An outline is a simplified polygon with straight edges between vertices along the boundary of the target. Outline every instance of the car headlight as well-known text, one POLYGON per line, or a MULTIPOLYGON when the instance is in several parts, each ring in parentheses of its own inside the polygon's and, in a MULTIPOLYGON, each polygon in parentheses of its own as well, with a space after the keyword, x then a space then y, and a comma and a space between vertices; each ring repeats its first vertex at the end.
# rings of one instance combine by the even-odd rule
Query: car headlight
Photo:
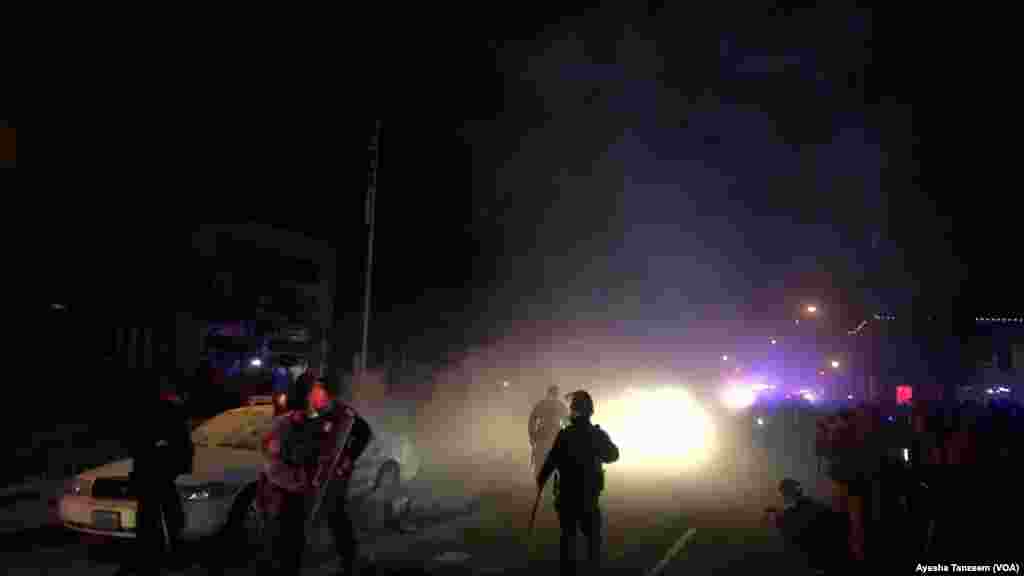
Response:
POLYGON ((68 480, 65 484, 64 489, 64 494, 69 495, 74 495, 78 496, 85 495, 89 495, 90 486, 90 482, 84 479, 76 477, 68 480))
POLYGON ((226 497, 228 493, 227 484, 217 482, 193 486, 179 486, 178 490, 185 502, 204 501, 214 499, 221 499, 226 497))

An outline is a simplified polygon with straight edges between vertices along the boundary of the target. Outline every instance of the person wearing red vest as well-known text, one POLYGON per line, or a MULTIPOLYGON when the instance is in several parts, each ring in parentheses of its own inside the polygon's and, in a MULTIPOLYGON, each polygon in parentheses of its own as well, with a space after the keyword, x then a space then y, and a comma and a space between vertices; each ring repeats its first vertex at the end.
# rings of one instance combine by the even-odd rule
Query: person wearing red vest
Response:
POLYGON ((260 485, 260 504, 274 521, 276 532, 274 540, 274 557, 280 565, 277 573, 298 574, 301 570, 303 553, 305 548, 307 523, 325 514, 346 574, 356 574, 358 546, 345 502, 354 464, 372 439, 372 432, 367 422, 349 406, 337 400, 325 401, 325 393, 316 394, 315 376, 308 372, 299 378, 288 394, 288 411, 274 418, 271 430, 264 439, 265 466, 260 485), (297 463, 297 458, 289 458, 286 436, 301 427, 314 431, 315 444, 312 457, 297 463))

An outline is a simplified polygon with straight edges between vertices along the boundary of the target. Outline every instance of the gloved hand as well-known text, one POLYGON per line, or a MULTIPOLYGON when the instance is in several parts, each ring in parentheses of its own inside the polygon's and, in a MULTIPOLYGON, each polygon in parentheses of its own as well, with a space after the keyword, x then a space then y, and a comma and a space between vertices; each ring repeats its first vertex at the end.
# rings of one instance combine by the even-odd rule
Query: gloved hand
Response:
POLYGON ((343 458, 339 463, 337 469, 337 476, 341 477, 345 477, 350 476, 354 469, 354 462, 349 458, 343 458))

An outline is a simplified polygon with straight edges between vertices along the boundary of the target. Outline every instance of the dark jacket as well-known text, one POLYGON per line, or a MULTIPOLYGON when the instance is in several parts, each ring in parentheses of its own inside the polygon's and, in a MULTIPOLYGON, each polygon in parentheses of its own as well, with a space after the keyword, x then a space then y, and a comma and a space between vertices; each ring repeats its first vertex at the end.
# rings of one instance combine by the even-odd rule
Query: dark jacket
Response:
POLYGON ((597 426, 584 419, 575 419, 567 428, 560 430, 538 476, 538 482, 542 485, 555 470, 559 471, 559 489, 556 504, 570 508, 585 510, 597 505, 598 498, 603 489, 604 479, 603 464, 617 461, 619 457, 619 450, 612 442, 608 434, 597 426))
POLYGON ((776 525, 788 547, 803 553, 808 557, 812 565, 823 566, 837 559, 842 555, 847 539, 847 526, 845 516, 835 512, 825 505, 802 495, 795 503, 776 517, 776 525))
POLYGON ((146 480, 173 480, 179 475, 191 472, 194 450, 186 410, 182 407, 163 400, 153 400, 148 407, 138 407, 138 425, 129 431, 132 448, 133 465, 132 474, 134 478, 146 480))

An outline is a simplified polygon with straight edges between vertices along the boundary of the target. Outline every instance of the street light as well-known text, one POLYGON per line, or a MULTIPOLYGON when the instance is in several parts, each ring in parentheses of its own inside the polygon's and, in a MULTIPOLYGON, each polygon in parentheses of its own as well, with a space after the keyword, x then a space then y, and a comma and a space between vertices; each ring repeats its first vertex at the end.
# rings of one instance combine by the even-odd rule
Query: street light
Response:
POLYGON ((770 340, 770 342, 772 345, 776 345, 777 344, 777 340, 773 338, 773 339, 770 340))
POLYGON ((835 360, 834 359, 831 363, 832 368, 837 369, 841 366, 840 365, 839 361, 835 360))
POLYGON ((722 361, 728 361, 728 355, 723 355, 722 357, 722 361))
POLYGON ((817 307, 814 305, 809 305, 806 307, 806 311, 810 314, 815 314, 817 311, 817 307))

